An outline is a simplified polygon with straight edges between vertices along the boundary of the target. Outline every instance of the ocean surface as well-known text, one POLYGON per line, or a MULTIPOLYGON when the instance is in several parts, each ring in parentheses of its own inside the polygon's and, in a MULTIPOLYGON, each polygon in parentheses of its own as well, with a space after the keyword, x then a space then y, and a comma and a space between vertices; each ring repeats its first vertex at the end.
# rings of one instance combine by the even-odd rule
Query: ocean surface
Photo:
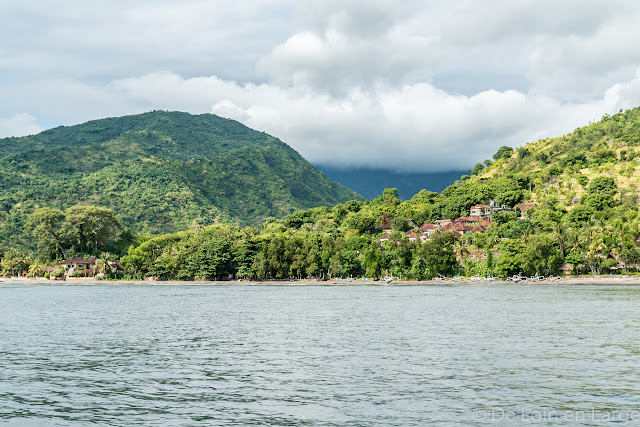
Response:
POLYGON ((517 286, 497 285, 429 286, 206 286, 52 285, 4 284, 0 286, 0 425, 54 426, 105 425, 115 426, 282 425, 398 426, 435 424, 439 426, 480 425, 640 425, 640 286, 517 286))

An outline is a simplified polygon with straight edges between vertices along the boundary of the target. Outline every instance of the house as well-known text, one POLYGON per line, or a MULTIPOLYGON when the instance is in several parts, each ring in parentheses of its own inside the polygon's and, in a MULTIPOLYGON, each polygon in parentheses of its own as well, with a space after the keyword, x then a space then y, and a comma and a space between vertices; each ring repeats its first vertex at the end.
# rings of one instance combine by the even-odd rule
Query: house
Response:
POLYGON ((473 206, 472 206, 470 210, 470 216, 481 217, 485 217, 491 215, 491 205, 477 204, 473 206))
POLYGON ((82 257, 73 256, 66 260, 62 261, 61 265, 65 270, 68 277, 73 275, 76 270, 81 269, 84 273, 84 277, 91 277, 94 275, 94 271, 96 260, 95 256, 90 257, 88 260, 84 260, 82 257))
MULTIPOLYGON (((462 234, 456 231, 452 231, 450 230, 453 235, 455 240, 458 240, 461 236, 462 238, 462 234)), ((441 235, 442 233, 443 232, 439 230, 432 235, 434 236, 441 235)))
POLYGON ((475 227, 476 226, 471 225, 467 225, 463 223, 456 222, 451 224, 450 224, 442 228, 442 231, 449 231, 456 232, 462 235, 463 235, 472 231, 475 227))
POLYGON ((111 269, 112 274, 113 273, 117 273, 119 271, 124 271, 124 267, 120 264, 118 260, 108 260, 107 262, 111 269))
POLYGON ((492 222, 488 220, 484 220, 476 225, 470 232, 474 232, 472 233, 479 232, 484 232, 492 223, 492 222))
POLYGON ((503 212, 508 212, 512 211, 512 209, 506 205, 497 206, 493 200, 490 203, 491 215, 495 214, 494 213, 502 211, 503 212))
POLYGON ((410 230, 405 233, 406 234, 410 241, 414 241, 422 236, 419 235, 421 234, 416 233, 414 230, 410 230))
POLYGON ((484 220, 482 218, 478 216, 461 216, 454 221, 457 223, 463 223, 467 225, 476 225, 484 220))
POLYGON ((489 205, 479 204, 474 205, 470 209, 470 216, 474 217, 478 217, 482 218, 490 216, 497 212, 501 211, 508 212, 512 210, 511 208, 505 205, 497 206, 493 200, 491 200, 489 205))
POLYGON ((573 266, 570 264, 564 264, 558 269, 562 274, 566 275, 570 275, 573 271, 573 266))
POLYGON ((446 219, 442 220, 437 220, 434 222, 438 227, 439 229, 448 224, 454 222, 450 219, 446 219))
POLYGON ((419 229, 420 232, 422 236, 421 239, 424 240, 430 236, 438 229, 438 225, 434 223, 424 223, 419 229))
POLYGON ((390 239, 391 235, 388 231, 387 233, 378 240, 381 242, 382 242, 386 241, 390 239))

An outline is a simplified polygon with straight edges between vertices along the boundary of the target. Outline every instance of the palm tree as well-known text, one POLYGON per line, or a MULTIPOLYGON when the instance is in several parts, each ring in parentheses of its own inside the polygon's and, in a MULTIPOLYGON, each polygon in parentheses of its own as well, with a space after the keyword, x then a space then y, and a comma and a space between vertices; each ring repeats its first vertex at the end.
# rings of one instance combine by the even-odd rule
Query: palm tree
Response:
POLYGON ((10 248, 5 252, 4 257, 2 261, 3 266, 11 268, 11 276, 14 277, 15 275, 15 270, 17 266, 19 268, 23 258, 23 255, 19 251, 14 248, 10 248))
POLYGON ((30 266, 28 272, 28 276, 31 277, 38 277, 41 271, 41 265, 38 261, 34 261, 30 266))
POLYGON ((565 249, 566 243, 569 238, 569 230, 560 223, 553 223, 551 236, 558 244, 560 251, 561 258, 564 260, 565 256, 565 249))
POLYGON ((456 258, 458 258, 460 263, 464 265, 465 263, 466 265, 466 258, 470 255, 470 251, 469 248, 463 239, 459 239, 454 243, 454 247, 456 254, 456 258))

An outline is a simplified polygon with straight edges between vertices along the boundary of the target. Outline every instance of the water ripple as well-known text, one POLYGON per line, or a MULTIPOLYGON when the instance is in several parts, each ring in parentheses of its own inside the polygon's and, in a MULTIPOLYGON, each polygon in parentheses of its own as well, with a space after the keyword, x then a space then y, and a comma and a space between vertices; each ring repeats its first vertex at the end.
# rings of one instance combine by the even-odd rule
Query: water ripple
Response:
MULTIPOLYGON (((497 422, 474 417, 475 408, 501 408, 522 416, 541 408, 560 411, 618 411, 635 409, 640 399, 639 289, 628 287, 517 287, 495 286, 451 287, 377 287, 136 286, 0 286, 0 421, 31 425, 354 425, 480 425, 497 422)), ((585 420, 584 425, 599 425, 595 420, 585 420)))

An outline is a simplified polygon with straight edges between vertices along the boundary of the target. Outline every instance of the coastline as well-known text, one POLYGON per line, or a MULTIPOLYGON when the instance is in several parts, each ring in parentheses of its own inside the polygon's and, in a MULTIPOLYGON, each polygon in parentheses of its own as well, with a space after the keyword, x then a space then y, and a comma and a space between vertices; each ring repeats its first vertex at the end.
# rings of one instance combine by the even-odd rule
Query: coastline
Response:
POLYGON ((597 285, 615 285, 640 286, 640 275, 611 275, 593 276, 586 275, 582 276, 564 276, 554 281, 546 280, 535 281, 527 280, 518 283, 496 280, 492 281, 463 279, 459 281, 446 280, 442 281, 431 280, 424 281, 395 280, 390 282, 355 279, 350 281, 345 279, 329 280, 324 281, 311 279, 291 280, 270 280, 260 281, 240 280, 218 281, 160 281, 138 280, 119 280, 115 281, 80 278, 63 281, 40 278, 10 279, 0 279, 0 286, 22 284, 27 285, 64 285, 68 286, 87 285, 131 285, 164 286, 184 285, 191 286, 463 286, 486 285, 519 286, 597 285))

